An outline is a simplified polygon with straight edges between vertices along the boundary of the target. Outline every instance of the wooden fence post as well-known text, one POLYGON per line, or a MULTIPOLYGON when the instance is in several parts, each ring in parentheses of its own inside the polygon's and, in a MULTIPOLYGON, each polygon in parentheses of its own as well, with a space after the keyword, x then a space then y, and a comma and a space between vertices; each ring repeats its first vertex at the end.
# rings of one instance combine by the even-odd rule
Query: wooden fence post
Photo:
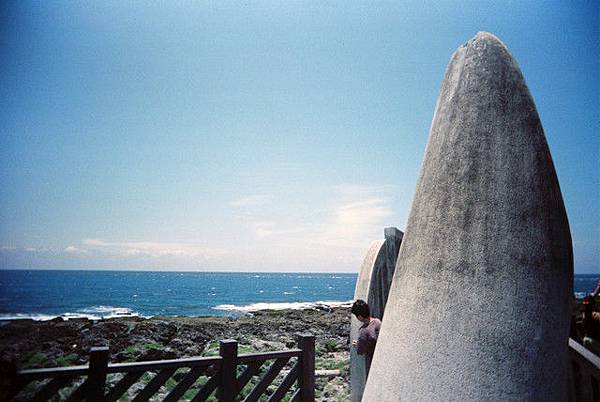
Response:
POLYGON ((218 393, 218 399, 222 402, 234 402, 237 392, 236 386, 237 374, 237 366, 238 344, 236 340, 227 339, 229 340, 220 340, 220 349, 219 353, 222 358, 220 373, 220 377, 218 393))
POLYGON ((89 370, 86 389, 86 401, 91 402, 101 402, 105 400, 104 396, 108 365, 110 356, 108 347, 92 347, 90 353, 89 366, 89 370))
POLYGON ((301 358, 301 372, 299 377, 300 399, 303 402, 314 402, 315 398, 315 338, 313 335, 305 334, 298 334, 298 346, 302 351, 301 358))

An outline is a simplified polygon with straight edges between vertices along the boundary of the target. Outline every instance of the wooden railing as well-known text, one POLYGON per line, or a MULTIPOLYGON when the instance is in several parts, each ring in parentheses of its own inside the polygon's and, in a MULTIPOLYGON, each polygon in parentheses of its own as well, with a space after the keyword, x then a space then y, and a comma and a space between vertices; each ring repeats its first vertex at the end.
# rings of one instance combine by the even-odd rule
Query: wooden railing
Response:
MULTIPOLYGON (((244 402, 258 401, 285 366, 295 361, 275 390, 267 397, 269 402, 279 401, 289 394, 289 401, 314 401, 315 372, 315 358, 314 337, 309 335, 298 335, 298 348, 289 350, 238 355, 238 345, 236 340, 220 340, 219 356, 125 363, 110 364, 108 347, 91 348, 89 365, 60 368, 25 370, 18 372, 8 399, 23 400, 28 385, 37 382, 35 394, 25 396, 26 400, 45 401, 55 398, 68 401, 116 401, 125 395, 132 385, 148 376, 141 389, 134 394, 133 402, 147 401, 151 399, 170 402, 185 399, 193 401, 204 401, 214 395, 218 401, 232 402, 243 398, 244 402), (167 395, 159 396, 155 395, 168 380, 177 377, 176 384, 169 389, 167 395), (263 376, 251 390, 246 389, 251 379, 263 372, 263 376), (107 380, 109 375, 116 375, 120 377, 116 382, 107 380), (273 360, 268 369, 263 369, 264 363, 273 360), (238 368, 243 369, 238 376, 238 368)), ((571 402, 587 401, 600 402, 600 358, 572 339, 569 339, 571 374, 571 402)))
POLYGON ((18 400, 28 393, 27 387, 33 383, 36 390, 34 396, 25 396, 27 400, 46 401, 54 398, 70 401, 116 401, 125 396, 134 383, 142 381, 143 388, 136 392, 133 401, 161 400, 169 402, 184 399, 196 402, 216 397, 218 401, 231 402, 242 399, 246 402, 258 401, 285 366, 294 363, 277 387, 268 397, 269 402, 280 401, 288 394, 290 401, 314 402, 315 368, 315 358, 314 337, 310 335, 298 335, 298 348, 281 351, 238 355, 238 345, 236 340, 221 340, 219 356, 125 363, 109 364, 109 351, 107 347, 92 348, 88 366, 26 370, 18 372, 9 399, 18 400), (250 390, 247 386, 252 378, 263 374, 262 379, 250 390), (171 384, 165 395, 156 395, 171 378, 171 384), (273 360, 268 369, 263 369, 264 363, 273 360), (119 377, 107 380, 115 374, 119 377))
POLYGON ((600 357, 588 350, 583 346, 574 340, 570 338, 569 343, 571 370, 571 401, 576 402, 600 402, 600 357))

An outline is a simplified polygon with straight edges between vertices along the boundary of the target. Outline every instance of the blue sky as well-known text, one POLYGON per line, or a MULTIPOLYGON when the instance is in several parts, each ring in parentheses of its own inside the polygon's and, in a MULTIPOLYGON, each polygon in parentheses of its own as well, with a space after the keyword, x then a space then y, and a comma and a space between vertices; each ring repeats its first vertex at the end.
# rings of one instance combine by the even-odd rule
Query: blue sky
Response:
POLYGON ((384 226, 405 226, 443 74, 452 53, 478 31, 490 31, 503 40, 518 61, 535 100, 558 173, 573 235, 576 273, 599 272, 600 191, 599 138, 599 3, 582 1, 278 2, 14 2, 0 4, 0 229, 0 268, 76 268, 295 271, 357 271, 370 241, 382 238, 384 226))

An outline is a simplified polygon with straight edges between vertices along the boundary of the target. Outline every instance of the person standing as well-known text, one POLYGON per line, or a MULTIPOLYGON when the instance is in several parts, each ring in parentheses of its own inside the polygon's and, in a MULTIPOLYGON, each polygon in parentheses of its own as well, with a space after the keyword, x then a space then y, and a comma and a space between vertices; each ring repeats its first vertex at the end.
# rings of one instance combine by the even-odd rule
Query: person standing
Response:
POLYGON ((584 332, 583 345, 588 349, 600 356, 600 313, 595 310, 595 297, 597 294, 595 291, 594 295, 587 296, 583 299, 582 304, 584 308, 583 315, 583 322, 584 332))
POLYGON ((366 374, 368 375, 375 348, 381 325, 381 321, 377 318, 371 317, 369 306, 364 300, 358 300, 355 301, 351 309, 351 311, 362 324, 359 330, 359 334, 358 338, 352 341, 352 345, 356 348, 357 354, 364 355, 366 366, 366 374))

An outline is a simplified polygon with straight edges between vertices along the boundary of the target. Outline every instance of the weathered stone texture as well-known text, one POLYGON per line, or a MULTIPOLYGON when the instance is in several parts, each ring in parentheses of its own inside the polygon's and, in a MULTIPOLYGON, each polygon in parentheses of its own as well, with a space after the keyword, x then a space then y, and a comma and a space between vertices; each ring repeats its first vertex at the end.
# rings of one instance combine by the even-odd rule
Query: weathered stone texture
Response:
MULTIPOLYGON (((353 300, 361 299, 366 301, 369 305, 372 316, 382 319, 396 265, 396 261, 403 235, 401 231, 394 227, 384 228, 385 240, 381 240, 372 242, 359 272, 353 300)), ((350 365, 352 401, 361 401, 367 374, 364 357, 357 354, 355 349, 351 347, 350 356, 350 365)), ((361 323, 352 314, 350 340, 357 339, 361 323)))
POLYGON ((505 46, 491 34, 480 33, 455 52, 447 69, 438 100, 428 143, 375 354, 363 400, 377 402, 405 400, 565 400, 567 396, 569 305, 572 294, 572 246, 568 222, 552 160, 535 106, 518 66, 505 46))

